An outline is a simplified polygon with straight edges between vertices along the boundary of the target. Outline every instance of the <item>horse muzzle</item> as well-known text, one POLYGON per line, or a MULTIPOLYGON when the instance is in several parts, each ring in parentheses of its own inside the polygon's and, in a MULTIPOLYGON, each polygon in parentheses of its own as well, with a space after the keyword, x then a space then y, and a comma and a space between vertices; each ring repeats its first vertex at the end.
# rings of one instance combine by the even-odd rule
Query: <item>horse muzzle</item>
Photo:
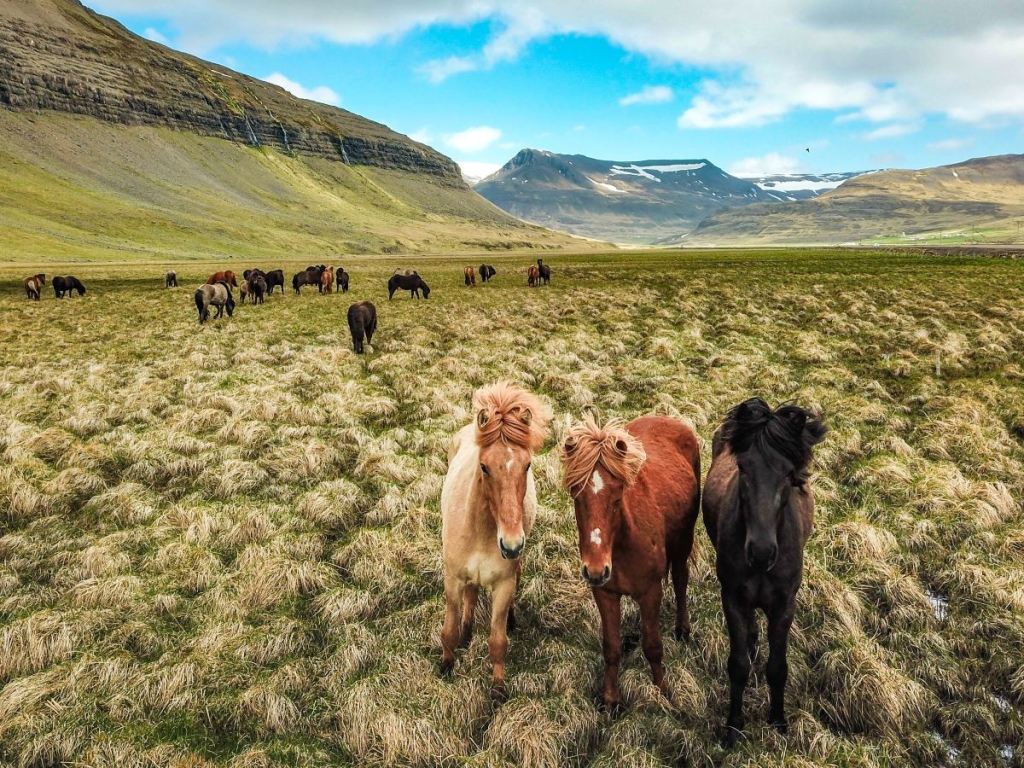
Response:
POLYGON ((525 546, 525 535, 516 540, 507 540, 500 536, 498 540, 499 550, 503 559, 510 560, 515 560, 520 556, 525 546))
POLYGON ((584 564, 581 570, 581 574, 585 581, 593 587, 601 587, 608 583, 611 577, 611 568, 610 564, 606 564, 601 572, 592 574, 589 570, 588 566, 584 564))

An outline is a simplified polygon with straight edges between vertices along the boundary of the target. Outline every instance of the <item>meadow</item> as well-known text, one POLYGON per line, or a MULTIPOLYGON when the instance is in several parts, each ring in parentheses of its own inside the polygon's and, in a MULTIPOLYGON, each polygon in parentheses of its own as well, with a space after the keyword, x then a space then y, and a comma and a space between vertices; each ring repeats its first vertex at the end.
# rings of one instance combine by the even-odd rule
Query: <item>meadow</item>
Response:
MULTIPOLYGON (((348 295, 286 294, 199 327, 191 293, 216 265, 192 262, 177 265, 180 290, 162 289, 163 263, 46 265, 47 274, 75 274, 89 286, 85 297, 55 301, 49 282, 39 303, 26 301, 20 282, 32 265, 0 266, 0 768, 19 766, 496 766, 1020 766, 1024 760, 1024 274, 1015 260, 901 253, 809 250, 551 254, 552 286, 528 290, 524 272, 533 255, 342 258, 353 283, 348 295), (623 660, 624 712, 614 720, 593 705, 602 668, 597 610, 580 576, 573 507, 562 485, 557 448, 569 425, 591 409, 606 417, 661 412, 690 422, 702 439, 706 472, 712 433, 729 407, 755 393, 774 403, 792 399, 822 415, 831 432, 815 452, 813 482, 818 510, 790 645, 789 735, 768 729, 763 654, 750 679, 746 738, 728 752, 716 740, 727 705, 727 639, 709 540, 699 522, 690 591, 693 639, 671 640, 673 598, 666 592, 662 624, 672 703, 659 696, 638 647, 623 660), (509 701, 496 707, 488 696, 486 597, 478 605, 476 635, 448 680, 437 676, 443 603, 438 502, 450 435, 473 418, 469 397, 477 387, 502 378, 537 392, 554 410, 552 436, 534 463, 541 509, 526 551, 508 662, 509 701), (380 325, 368 354, 354 355, 344 318, 350 302, 375 301, 380 325), (395 267, 416 267, 433 289, 429 301, 387 300, 385 281, 395 267), (464 288, 461 267, 486 260, 498 268, 495 283, 464 288)), ((222 266, 299 269, 306 263, 235 260, 222 266)), ((636 635, 638 612, 627 602, 623 628, 636 635)))

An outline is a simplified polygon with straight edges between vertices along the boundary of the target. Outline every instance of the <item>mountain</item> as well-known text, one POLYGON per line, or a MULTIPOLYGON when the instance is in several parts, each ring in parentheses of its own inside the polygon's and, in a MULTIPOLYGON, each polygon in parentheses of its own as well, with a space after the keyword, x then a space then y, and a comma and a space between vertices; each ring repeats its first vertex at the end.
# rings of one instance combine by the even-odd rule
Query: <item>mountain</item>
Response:
POLYGON ((753 183, 730 175, 705 159, 629 161, 605 161, 578 155, 562 155, 535 149, 523 149, 499 170, 475 185, 475 190, 500 208, 524 220, 580 235, 623 243, 648 244, 693 228, 708 215, 724 209, 779 198, 779 194, 764 190, 753 183))
POLYGON ((815 197, 829 190, 834 189, 846 181, 867 172, 849 172, 843 173, 808 174, 778 174, 756 177, 742 177, 747 181, 751 182, 763 190, 770 193, 777 193, 779 199, 788 201, 804 199, 815 197))
POLYGON ((297 98, 278 87, 138 37, 113 20, 93 13, 75 0, 1 0, 0 11, 0 185, 0 253, 16 258, 118 258, 129 255, 211 256, 235 252, 398 251, 580 245, 580 241, 519 222, 483 201, 465 184, 455 163, 435 150, 349 111, 297 98))
POLYGON ((1019 242, 1018 224, 1024 217, 1024 155, 1005 155, 973 159, 952 165, 916 170, 889 170, 859 175, 844 182, 837 188, 806 200, 768 205, 760 204, 715 213, 704 220, 694 231, 675 237, 674 243, 699 245, 760 243, 807 244, 872 241, 887 242, 1019 242))

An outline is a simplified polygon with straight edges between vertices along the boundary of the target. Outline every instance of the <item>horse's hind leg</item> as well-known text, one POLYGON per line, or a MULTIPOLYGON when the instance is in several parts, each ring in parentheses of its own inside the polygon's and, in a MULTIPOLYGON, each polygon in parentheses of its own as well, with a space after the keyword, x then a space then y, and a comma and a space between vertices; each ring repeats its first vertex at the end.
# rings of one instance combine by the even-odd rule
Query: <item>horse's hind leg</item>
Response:
POLYGON ((671 573, 676 602, 676 618, 674 630, 674 636, 677 641, 689 640, 691 635, 691 625, 688 608, 689 557, 692 551, 696 516, 696 511, 690 518, 686 525, 686 530, 678 547, 671 555, 671 573))
POLYGON ((445 578, 445 616, 441 634, 442 656, 440 670, 442 675, 450 674, 454 666, 455 658, 454 653, 459 637, 459 614, 461 607, 460 603, 462 598, 463 586, 457 579, 445 578))
POLYGON ((472 639, 473 631, 474 614, 476 608, 479 586, 474 584, 468 584, 464 591, 462 615, 462 621, 459 647, 462 648, 468 647, 472 639))

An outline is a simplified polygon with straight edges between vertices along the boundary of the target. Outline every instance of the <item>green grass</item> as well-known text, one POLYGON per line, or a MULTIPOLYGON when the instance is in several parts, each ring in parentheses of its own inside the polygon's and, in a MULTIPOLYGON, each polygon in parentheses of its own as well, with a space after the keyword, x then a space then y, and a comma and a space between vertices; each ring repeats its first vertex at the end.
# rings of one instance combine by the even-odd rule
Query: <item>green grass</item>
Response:
MULTIPOLYGON (((89 286, 85 298, 28 302, 21 291, 22 266, 0 266, 0 701, 0 765, 134 765, 857 766, 1019 764, 1024 733, 1024 395, 1024 280, 1016 261, 913 253, 774 250, 549 255, 555 278, 549 288, 527 289, 524 270, 534 255, 493 256, 497 282, 470 290, 461 285, 462 266, 482 258, 345 258, 353 288, 347 296, 285 295, 200 328, 190 294, 215 266, 209 262, 178 262, 181 290, 162 290, 163 263, 46 267, 47 274, 73 272, 89 286), (569 425, 589 409, 630 418, 654 410, 690 421, 706 444, 728 407, 755 393, 775 402, 793 399, 820 412, 832 431, 816 452, 813 483, 819 508, 790 648, 789 737, 766 729, 767 697, 762 658, 747 695, 748 738, 729 754, 714 739, 725 713, 727 641, 708 539, 700 526, 690 591, 695 635, 688 645, 670 640, 672 597, 662 606, 672 704, 662 701, 637 650, 625 659, 622 681, 626 712, 614 722, 593 708, 601 666, 597 611, 579 576, 575 526, 555 449, 569 425), (449 682, 436 676, 442 611, 438 501, 450 435, 471 419, 472 390, 502 377, 538 392, 554 408, 553 436, 535 463, 541 507, 525 556, 518 631, 511 637, 507 704, 491 706, 483 600, 474 639, 449 682), (381 319, 372 352, 352 354, 344 317, 350 301, 374 300, 381 319), (394 267, 417 268, 434 289, 430 301, 387 300, 384 285, 394 267)), ((623 625, 638 626, 631 606, 623 625)))

